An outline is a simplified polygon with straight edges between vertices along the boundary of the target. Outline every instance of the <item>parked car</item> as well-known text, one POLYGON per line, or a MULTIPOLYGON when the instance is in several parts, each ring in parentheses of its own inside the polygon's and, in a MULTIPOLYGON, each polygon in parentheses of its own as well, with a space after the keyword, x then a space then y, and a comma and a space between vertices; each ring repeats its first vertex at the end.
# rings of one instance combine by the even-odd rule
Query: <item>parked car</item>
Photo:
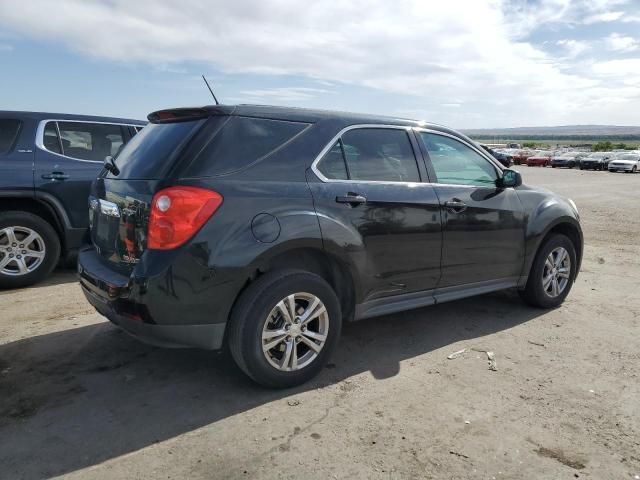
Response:
POLYGON ((586 155, 580 152, 564 152, 551 157, 551 165, 553 168, 560 167, 574 168, 579 162, 579 159, 586 155))
POLYGON ((533 150, 521 150, 514 152, 512 155, 512 159, 515 165, 527 164, 526 163, 526 159, 530 156, 534 155, 537 152, 533 150))
POLYGON ((615 172, 622 171, 628 173, 636 173, 640 168, 640 154, 636 152, 629 152, 617 156, 609 162, 608 167, 609 172, 615 172))
POLYGON ((580 160, 580 164, 579 168, 581 169, 606 170, 609 162, 613 155, 611 152, 593 152, 580 160))
POLYGON ((510 154, 501 152, 502 151, 495 150, 483 144, 479 145, 494 158, 500 162, 504 166, 508 168, 513 164, 512 156, 510 154))
POLYGON ((102 169, 104 158, 109 155, 115 155, 146 123, 141 121, 113 118, 47 113, 0 111, 0 287, 11 288, 33 284, 48 275, 60 260, 72 255, 88 237, 87 199, 91 183, 102 169))
POLYGON ((539 166, 546 167, 551 164, 551 159, 554 153, 550 151, 539 151, 534 155, 527 158, 526 162, 527 166, 539 166))
POLYGON ((584 242, 575 203, 545 190, 522 185, 520 173, 503 168, 468 137, 442 126, 392 118, 289 108, 253 106, 215 106, 202 108, 167 110, 149 114, 150 124, 127 145, 115 162, 119 173, 105 172, 94 183, 90 200, 91 235, 93 244, 80 250, 78 268, 80 283, 89 302, 112 322, 145 342, 164 346, 221 349, 226 343, 239 367, 256 382, 271 387, 289 387, 308 380, 322 370, 338 340, 343 320, 359 320, 515 286, 532 306, 548 308, 561 304, 569 293, 580 266, 584 242))

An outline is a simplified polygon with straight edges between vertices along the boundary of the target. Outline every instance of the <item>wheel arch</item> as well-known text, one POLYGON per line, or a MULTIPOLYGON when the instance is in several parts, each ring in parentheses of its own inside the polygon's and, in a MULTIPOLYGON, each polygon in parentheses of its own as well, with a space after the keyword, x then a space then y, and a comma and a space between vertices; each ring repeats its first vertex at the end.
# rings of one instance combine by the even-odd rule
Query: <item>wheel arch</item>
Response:
POLYGON ((275 270, 294 269, 310 272, 322 277, 333 289, 340 300, 342 310, 344 318, 351 318, 354 313, 356 298, 356 289, 355 278, 348 266, 334 256, 322 249, 310 247, 298 247, 290 250, 280 251, 261 260, 255 271, 254 279, 258 276, 275 270))
POLYGON ((0 195, 0 212, 13 211, 24 211, 36 215, 40 217, 51 225, 58 235, 63 252, 66 251, 65 236, 65 225, 57 209, 44 200, 30 196, 24 196, 0 195))

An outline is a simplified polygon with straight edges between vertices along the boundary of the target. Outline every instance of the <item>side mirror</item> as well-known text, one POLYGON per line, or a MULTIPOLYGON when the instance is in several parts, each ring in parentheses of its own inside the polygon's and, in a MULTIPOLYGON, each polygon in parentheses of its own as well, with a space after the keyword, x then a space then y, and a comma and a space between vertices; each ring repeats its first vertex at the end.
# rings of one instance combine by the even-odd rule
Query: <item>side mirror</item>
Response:
POLYGON ((502 188, 515 187, 522 185, 522 178, 520 173, 514 170, 509 169, 505 169, 502 173, 502 177, 498 181, 498 186, 502 188))

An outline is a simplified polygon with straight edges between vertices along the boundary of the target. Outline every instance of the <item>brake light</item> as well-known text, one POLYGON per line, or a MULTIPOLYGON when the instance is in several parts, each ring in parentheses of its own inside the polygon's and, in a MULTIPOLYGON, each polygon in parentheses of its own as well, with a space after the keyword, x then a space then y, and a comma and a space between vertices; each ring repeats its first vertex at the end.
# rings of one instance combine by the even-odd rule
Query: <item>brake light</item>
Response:
POLYGON ((149 220, 147 247, 151 249, 167 250, 175 248, 183 244, 195 235, 195 234, 215 212, 223 202, 223 197, 217 192, 202 188, 183 186, 176 186, 164 189, 156 193, 153 198, 149 220))

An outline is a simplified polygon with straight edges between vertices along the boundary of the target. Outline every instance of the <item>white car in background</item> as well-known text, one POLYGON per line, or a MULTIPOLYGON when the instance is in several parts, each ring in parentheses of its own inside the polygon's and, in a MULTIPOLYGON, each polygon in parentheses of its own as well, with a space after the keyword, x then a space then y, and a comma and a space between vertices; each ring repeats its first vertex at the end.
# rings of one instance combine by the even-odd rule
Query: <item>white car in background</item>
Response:
POLYGON ((621 171, 631 173, 635 173, 640 170, 640 153, 636 152, 629 152, 627 153, 619 154, 613 159, 609 162, 608 167, 609 172, 614 172, 621 171))

